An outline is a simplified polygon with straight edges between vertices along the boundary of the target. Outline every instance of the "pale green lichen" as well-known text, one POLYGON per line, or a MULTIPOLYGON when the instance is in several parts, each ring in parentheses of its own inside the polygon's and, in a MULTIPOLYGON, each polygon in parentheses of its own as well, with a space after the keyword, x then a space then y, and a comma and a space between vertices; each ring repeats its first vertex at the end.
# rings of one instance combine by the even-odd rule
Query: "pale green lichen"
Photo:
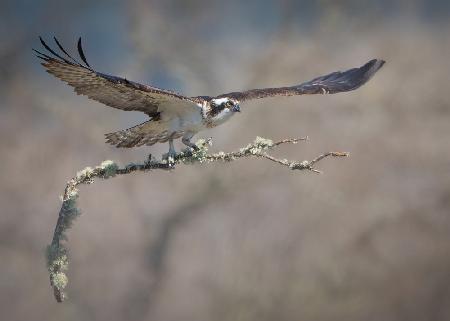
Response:
POLYGON ((226 157, 226 153, 222 151, 219 152, 214 155, 215 157, 215 158, 224 160, 226 157))
POLYGON ((77 207, 77 200, 79 196, 78 191, 75 187, 67 194, 67 198, 63 202, 61 209, 61 213, 60 215, 63 219, 61 226, 62 231, 61 232, 61 238, 65 238, 64 231, 70 228, 75 218, 81 215, 81 211, 77 207))
POLYGON ((76 180, 80 182, 86 181, 91 179, 90 178, 93 174, 94 173, 94 169, 90 167, 87 167, 82 170, 78 171, 76 175, 76 180))
POLYGON ((68 283, 68 278, 65 272, 68 270, 68 258, 66 253, 66 249, 61 245, 53 243, 47 247, 47 266, 50 276, 50 280, 51 284, 54 288, 54 292, 58 294, 57 299, 60 301, 64 300, 65 297, 64 290, 68 283))
POLYGON ((195 144, 198 148, 197 150, 189 151, 182 152, 180 160, 185 164, 190 164, 198 162, 201 163, 208 161, 208 149, 210 145, 211 147, 211 140, 209 139, 199 139, 195 144))
POLYGON ((68 283, 68 279, 65 273, 58 272, 58 273, 53 274, 52 281, 54 286, 61 290, 62 290, 66 287, 68 283))
POLYGON ((201 138, 202 139, 197 140, 195 144, 198 148, 202 148, 206 146, 207 147, 211 145, 209 139, 205 139, 201 138))
POLYGON ((79 189, 73 188, 72 188, 67 195, 68 198, 67 199, 75 200, 79 197, 78 190, 79 189))
POLYGON ((68 268, 68 261, 67 252, 65 248, 61 246, 59 246, 55 244, 52 244, 47 247, 47 266, 50 271, 66 271, 68 268))
POLYGON ((103 161, 97 168, 102 170, 103 172, 102 178, 106 179, 115 176, 119 167, 118 166, 115 162, 110 160, 105 160, 107 161, 103 161))
POLYGON ((249 144, 245 147, 240 149, 240 153, 244 154, 245 155, 251 154, 252 155, 260 155, 263 151, 268 149, 274 146, 272 140, 263 138, 258 136, 257 136, 254 142, 250 144, 249 144))
POLYGON ((172 170, 176 164, 181 163, 188 164, 221 161, 232 161, 240 158, 249 157, 256 157, 268 159, 274 162, 288 167, 293 170, 296 169, 301 170, 306 169, 317 172, 312 166, 323 158, 330 156, 345 156, 348 154, 340 153, 329 153, 321 155, 312 161, 295 162, 284 159, 276 159, 268 154, 268 150, 285 143, 295 143, 300 139, 288 139, 276 142, 258 136, 253 142, 237 151, 226 153, 221 151, 213 154, 208 154, 208 150, 211 145, 211 139, 200 139, 195 143, 198 149, 193 151, 190 149, 184 151, 174 157, 171 161, 163 160, 152 160, 150 156, 143 164, 135 163, 130 163, 121 168, 114 162, 110 160, 103 161, 100 165, 94 168, 88 167, 80 171, 67 183, 65 192, 62 198, 62 204, 51 245, 47 246, 47 265, 50 275, 50 282, 53 287, 55 297, 58 302, 62 302, 66 297, 64 290, 68 283, 68 279, 66 273, 69 263, 66 247, 65 249, 66 232, 71 226, 75 218, 79 216, 81 212, 77 207, 77 200, 79 196, 77 186, 81 184, 90 184, 97 177, 106 179, 118 175, 126 174, 137 171, 147 171, 155 169, 167 169, 172 170))
POLYGON ((273 147, 273 141, 269 139, 264 138, 259 136, 257 136, 254 142, 255 145, 260 147, 263 148, 268 148, 273 147))
MULTIPOLYGON (((78 191, 73 184, 74 180, 70 180, 63 201, 54 237, 52 243, 47 248, 47 265, 50 275, 50 280, 55 292, 55 296, 60 303, 66 297, 63 290, 67 285, 68 279, 65 273, 68 269, 68 260, 67 251, 61 243, 63 240, 67 240, 66 231, 71 227, 73 222, 82 212, 77 207, 77 200, 79 196, 78 191)), ((86 179, 85 173, 80 175, 81 179, 86 179)))

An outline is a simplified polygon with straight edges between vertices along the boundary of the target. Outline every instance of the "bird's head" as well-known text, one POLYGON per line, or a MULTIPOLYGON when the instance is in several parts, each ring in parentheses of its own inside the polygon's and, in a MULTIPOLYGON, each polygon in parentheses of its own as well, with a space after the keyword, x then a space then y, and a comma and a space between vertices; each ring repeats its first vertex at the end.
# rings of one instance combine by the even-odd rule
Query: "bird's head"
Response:
POLYGON ((212 123, 216 126, 222 123, 228 119, 237 112, 240 112, 240 106, 238 101, 232 98, 225 97, 221 98, 217 98, 211 99, 209 105, 209 109, 207 112, 207 116, 212 123))

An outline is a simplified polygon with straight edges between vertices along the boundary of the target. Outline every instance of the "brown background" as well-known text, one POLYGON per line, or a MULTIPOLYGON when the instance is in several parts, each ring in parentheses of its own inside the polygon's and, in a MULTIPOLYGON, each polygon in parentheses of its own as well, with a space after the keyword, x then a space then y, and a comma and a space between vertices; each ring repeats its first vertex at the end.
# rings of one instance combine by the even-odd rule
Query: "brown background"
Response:
POLYGON ((0 169, 0 317, 5 320, 450 320, 450 119, 449 76, 450 40, 449 5, 447 1, 246 1, 132 1, 2 1, 0 5, 0 169), (64 305, 54 302, 45 266, 44 249, 51 237, 65 181, 79 169, 109 159, 125 162, 143 160, 149 152, 160 155, 168 146, 120 150, 104 144, 103 134, 144 121, 144 115, 111 109, 74 94, 71 89, 45 73, 30 49, 39 46, 37 35, 57 36, 71 50, 78 36, 83 36, 88 61, 99 70, 193 95, 212 95, 239 89, 293 84, 339 69, 358 66, 375 57, 387 60, 387 64, 369 83, 357 91, 340 95, 269 99, 243 105, 243 112, 226 124, 199 136, 214 138, 214 150, 231 150, 241 147, 258 135, 275 139, 308 135, 311 141, 278 150, 275 155, 302 160, 330 150, 350 151, 351 158, 321 162, 322 175, 288 170, 263 160, 247 160, 198 166, 181 166, 171 173, 155 172, 118 178, 81 188, 80 205, 84 213, 69 232, 71 255, 69 299, 64 305))

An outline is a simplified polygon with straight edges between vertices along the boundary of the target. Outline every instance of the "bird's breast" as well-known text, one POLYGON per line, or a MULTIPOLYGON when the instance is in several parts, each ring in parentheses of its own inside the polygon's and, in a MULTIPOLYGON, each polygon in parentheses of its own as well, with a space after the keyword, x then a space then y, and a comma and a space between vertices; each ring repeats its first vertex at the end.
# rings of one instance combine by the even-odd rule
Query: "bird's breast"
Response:
POLYGON ((210 128, 218 126, 222 124, 231 118, 234 114, 235 113, 229 110, 230 109, 226 109, 211 117, 206 117, 205 121, 206 127, 210 128))
POLYGON ((171 115, 167 115, 168 117, 167 121, 168 121, 170 129, 173 131, 196 132, 200 131, 205 128, 202 115, 199 111, 185 110, 187 111, 182 111, 175 113, 171 115))

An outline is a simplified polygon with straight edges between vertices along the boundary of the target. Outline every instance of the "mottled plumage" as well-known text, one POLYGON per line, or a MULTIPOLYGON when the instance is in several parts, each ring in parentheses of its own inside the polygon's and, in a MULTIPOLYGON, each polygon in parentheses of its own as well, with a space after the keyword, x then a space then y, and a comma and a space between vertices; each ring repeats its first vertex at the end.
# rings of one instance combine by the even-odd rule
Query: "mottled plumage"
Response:
POLYGON ((169 141, 170 145, 169 155, 173 156, 175 152, 173 148, 173 139, 183 137, 182 142, 191 147, 196 148, 189 140, 201 130, 217 126, 228 120, 231 116, 240 111, 240 103, 249 100, 277 96, 287 96, 309 94, 330 94, 354 90, 358 88, 369 80, 384 64, 383 60, 373 59, 361 67, 352 69, 342 72, 334 72, 295 86, 274 88, 255 89, 239 92, 233 92, 214 97, 204 96, 188 97, 172 91, 138 83, 120 77, 104 74, 96 71, 88 64, 79 39, 77 48, 82 63, 75 59, 67 52, 56 38, 54 39, 60 53, 51 48, 40 38, 41 43, 48 53, 44 53, 33 49, 39 58, 43 59, 43 64, 47 71, 72 86, 77 94, 81 94, 111 107, 129 111, 140 111, 145 113, 150 117, 148 121, 128 129, 106 134, 107 142, 118 147, 132 147, 165 142, 169 141))

